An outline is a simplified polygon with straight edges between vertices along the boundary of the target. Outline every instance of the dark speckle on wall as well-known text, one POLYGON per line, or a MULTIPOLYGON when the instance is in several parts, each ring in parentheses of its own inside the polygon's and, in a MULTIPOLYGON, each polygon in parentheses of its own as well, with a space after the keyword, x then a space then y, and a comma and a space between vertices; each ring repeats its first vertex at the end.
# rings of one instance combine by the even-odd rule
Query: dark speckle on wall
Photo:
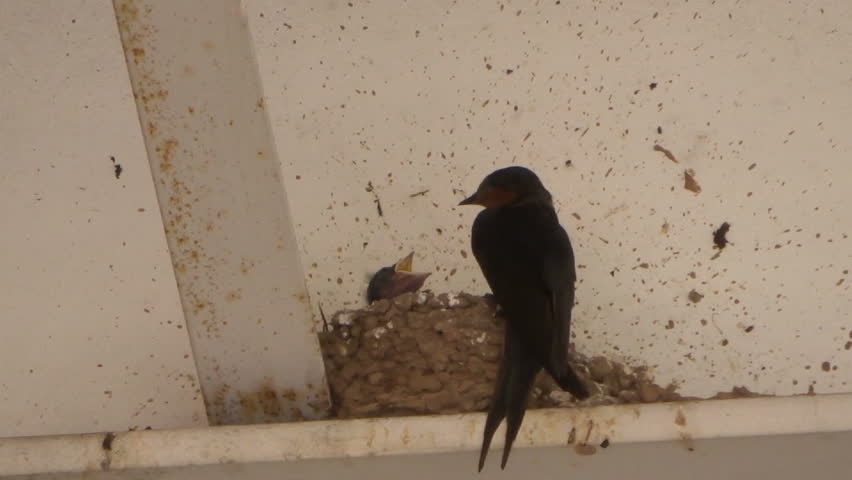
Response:
POLYGON ((115 156, 110 156, 110 159, 113 165, 113 169, 114 173, 116 179, 119 179, 123 171, 123 168, 121 164, 116 162, 115 156))
POLYGON ((727 235, 730 229, 731 225, 727 222, 723 222, 717 229, 713 231, 713 240, 714 248, 721 250, 725 248, 728 244, 727 235))

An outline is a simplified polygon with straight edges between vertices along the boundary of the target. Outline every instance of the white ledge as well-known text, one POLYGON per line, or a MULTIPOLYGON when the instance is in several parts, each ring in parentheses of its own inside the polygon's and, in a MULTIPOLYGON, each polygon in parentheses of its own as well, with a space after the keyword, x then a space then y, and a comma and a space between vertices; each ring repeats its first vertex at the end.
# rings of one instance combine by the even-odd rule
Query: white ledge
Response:
MULTIPOLYGON (((168 468, 232 463, 275 462, 325 458, 405 454, 420 454, 479 449, 484 414, 473 414, 320 421, 282 424, 234 426, 174 430, 136 431, 115 434, 107 451, 104 447, 105 434, 94 434, 0 439, 0 475, 95 471, 143 468, 168 468)), ((576 409, 546 409, 529 411, 516 443, 517 447, 547 447, 568 445, 573 428, 575 442, 596 445, 607 439, 612 443, 710 439, 714 438, 852 431, 852 394, 793 396, 609 406, 576 409)), ((494 448, 502 447, 502 427, 495 437, 494 448)))

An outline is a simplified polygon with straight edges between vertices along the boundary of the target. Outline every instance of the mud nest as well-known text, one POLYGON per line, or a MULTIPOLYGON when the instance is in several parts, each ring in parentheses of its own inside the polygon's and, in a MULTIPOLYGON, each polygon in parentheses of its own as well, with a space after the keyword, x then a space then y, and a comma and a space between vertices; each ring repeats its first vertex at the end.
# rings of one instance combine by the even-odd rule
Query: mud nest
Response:
MULTIPOLYGON (((503 345, 503 320, 491 296, 453 295, 421 292, 404 294, 392 300, 381 300, 364 309, 342 311, 333 315, 326 331, 319 335, 333 404, 333 413, 341 418, 426 414, 444 414, 487 410, 494 386, 503 345)), ((584 406, 681 400, 674 386, 662 387, 654 383, 645 367, 629 367, 601 356, 588 357, 573 352, 571 362, 592 393, 589 399, 578 403, 568 392, 563 392, 544 371, 538 376, 529 401, 530 408, 569 406, 584 406)))

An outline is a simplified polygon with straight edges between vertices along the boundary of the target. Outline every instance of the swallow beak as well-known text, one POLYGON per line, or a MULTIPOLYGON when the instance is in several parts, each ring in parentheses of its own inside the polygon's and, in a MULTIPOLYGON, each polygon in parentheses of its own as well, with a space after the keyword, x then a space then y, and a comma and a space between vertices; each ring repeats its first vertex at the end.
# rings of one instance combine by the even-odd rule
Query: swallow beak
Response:
POLYGON ((486 208, 499 207, 512 203, 517 199, 518 195, 514 191, 503 188, 488 186, 480 186, 476 193, 465 199, 460 202, 458 206, 467 205, 478 205, 486 208))
POLYGON ((425 281, 431 274, 431 272, 424 272, 420 273, 412 271, 414 251, 409 254, 394 265, 394 272, 391 290, 391 295, 396 296, 403 293, 409 292, 413 292, 421 288, 425 281))
POLYGON ((458 206, 469 205, 474 205, 479 204, 477 200, 478 195, 478 191, 472 195, 466 198, 459 203, 458 206))
POLYGON ((412 271, 413 261, 414 252, 412 252, 397 262, 394 266, 394 272, 402 272, 409 273, 412 271))

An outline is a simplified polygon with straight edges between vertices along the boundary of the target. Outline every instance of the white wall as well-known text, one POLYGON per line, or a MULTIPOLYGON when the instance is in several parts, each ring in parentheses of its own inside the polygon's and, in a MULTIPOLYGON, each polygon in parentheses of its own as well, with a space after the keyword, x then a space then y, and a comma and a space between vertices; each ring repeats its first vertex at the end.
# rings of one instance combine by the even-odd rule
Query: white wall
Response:
POLYGON ((773 1, 635 2, 352 1, 336 2, 254 0, 245 3, 314 310, 321 304, 325 312, 364 304, 365 275, 415 249, 417 268, 437 272, 426 283, 433 290, 487 291, 469 248, 469 228, 476 211, 454 207, 493 168, 515 163, 534 167, 555 196, 559 213, 574 242, 580 278, 575 323, 577 349, 652 366, 660 382, 677 381, 685 394, 708 395, 740 384, 760 393, 849 392, 852 355, 846 346, 850 339, 852 225, 846 209, 852 190, 847 164, 850 152, 852 3, 842 0, 783 3, 773 1), (711 233, 723 222, 731 222, 730 245, 715 260, 711 233), (701 193, 684 189, 684 170, 692 168, 701 193), (672 151, 678 164, 652 149, 656 143, 672 151), (693 288, 705 298, 695 305, 686 297, 693 288))
POLYGON ((122 0, 115 3, 129 63, 125 65, 111 2, 0 2, 0 80, 10 93, 0 98, 0 141, 6 147, 0 177, 3 226, 1 307, 6 334, 0 338, 0 384, 1 434, 16 435, 206 424, 198 383, 202 384, 213 423, 283 420, 322 414, 326 395, 307 301, 327 312, 362 304, 366 274, 416 249, 416 267, 436 271, 426 285, 435 290, 486 291, 467 244, 474 210, 453 207, 491 169, 514 162, 535 167, 556 197, 561 218, 574 239, 581 279, 575 327, 578 348, 652 366, 660 382, 679 381, 685 394, 706 395, 741 383, 756 391, 779 394, 850 391, 850 218, 843 210, 852 189, 845 162, 849 156, 852 8, 847 2, 826 0, 795 6, 765 1, 541 3, 444 2, 273 2, 269 1, 167 2, 122 0), (731 222, 730 245, 714 260, 711 233, 723 220, 731 222), (683 189, 683 169, 692 169, 702 189, 698 195, 683 189), (657 142, 672 151, 679 164, 652 149, 657 142), (705 297, 696 305, 686 298, 693 288, 705 297), (141 108, 134 110, 127 67, 141 108), (124 170, 116 180, 111 155, 124 170))
POLYGON ((0 217, 0 326, 0 437, 144 428, 207 426, 207 419, 178 294, 111 3, 107 1, 68 1, 56 2, 0 1, 0 83, 5 91, 0 97, 0 217), (115 169, 119 164, 123 170, 117 178, 115 169))

